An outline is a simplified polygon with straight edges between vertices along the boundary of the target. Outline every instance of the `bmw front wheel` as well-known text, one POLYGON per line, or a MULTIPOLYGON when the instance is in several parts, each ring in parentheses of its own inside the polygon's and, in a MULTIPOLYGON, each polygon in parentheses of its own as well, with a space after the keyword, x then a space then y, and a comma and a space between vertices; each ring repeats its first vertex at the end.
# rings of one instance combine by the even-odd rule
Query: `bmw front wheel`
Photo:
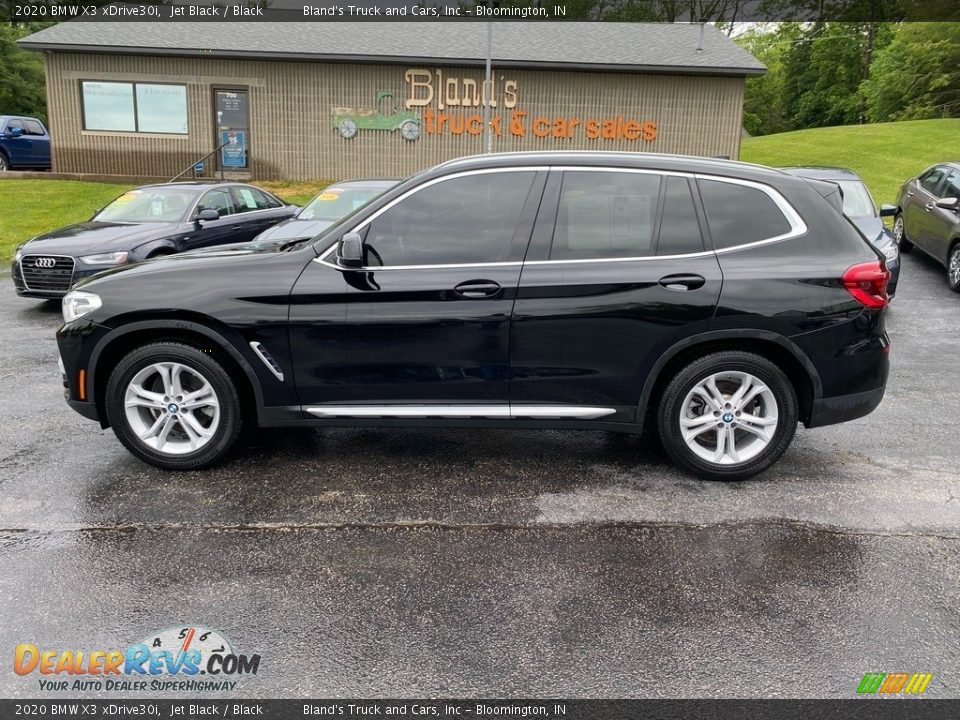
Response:
POLYGON ((130 452, 150 464, 164 469, 193 470, 209 466, 224 458, 236 442, 242 430, 242 411, 236 387, 226 369, 209 354, 185 344, 169 342, 146 345, 134 350, 120 361, 108 380, 105 399, 107 417, 118 438, 130 452))
POLYGON ((659 433, 665 450, 679 467, 701 478, 711 480, 739 480, 748 478, 769 468, 783 455, 793 438, 798 420, 797 399, 791 383, 781 370, 763 356, 742 352, 718 352, 696 360, 678 372, 669 383, 661 397, 657 416, 659 433))

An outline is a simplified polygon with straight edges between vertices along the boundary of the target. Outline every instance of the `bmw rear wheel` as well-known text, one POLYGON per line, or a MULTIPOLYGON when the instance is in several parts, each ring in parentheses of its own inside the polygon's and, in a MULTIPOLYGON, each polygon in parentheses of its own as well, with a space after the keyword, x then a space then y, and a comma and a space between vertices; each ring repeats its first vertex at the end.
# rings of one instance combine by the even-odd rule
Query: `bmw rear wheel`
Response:
POLYGON ((696 476, 710 480, 739 480, 748 478, 769 468, 783 455, 794 436, 798 419, 797 400, 792 384, 779 368, 762 356, 743 352, 718 352, 696 360, 678 372, 669 383, 661 398, 658 409, 658 428, 664 448, 677 465, 696 476))
POLYGON ((9 164, 6 157, 4 153, 0 152, 0 172, 4 172, 9 170, 9 164))
POLYGON ((170 342, 147 345, 134 350, 120 361, 108 380, 105 402, 108 419, 118 438, 132 453, 149 464, 165 469, 187 470, 198 469, 214 464, 226 456, 242 432, 241 406, 236 388, 227 370, 210 355, 188 345, 170 342))

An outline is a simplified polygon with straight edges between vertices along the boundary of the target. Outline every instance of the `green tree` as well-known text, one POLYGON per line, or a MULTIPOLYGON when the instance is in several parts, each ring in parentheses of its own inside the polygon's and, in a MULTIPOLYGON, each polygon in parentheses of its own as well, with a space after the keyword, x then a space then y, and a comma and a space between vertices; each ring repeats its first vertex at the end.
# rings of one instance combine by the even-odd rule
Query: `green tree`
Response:
POLYGON ((38 53, 23 50, 15 44, 17 40, 53 23, 34 23, 18 24, 2 23, 0 27, 0 104, 0 114, 19 114, 39 117, 46 121, 45 77, 42 56, 38 53))
POLYGON ((862 85, 862 92, 866 102, 868 119, 873 122, 960 117, 960 23, 904 23, 890 43, 876 53, 869 77, 862 85))

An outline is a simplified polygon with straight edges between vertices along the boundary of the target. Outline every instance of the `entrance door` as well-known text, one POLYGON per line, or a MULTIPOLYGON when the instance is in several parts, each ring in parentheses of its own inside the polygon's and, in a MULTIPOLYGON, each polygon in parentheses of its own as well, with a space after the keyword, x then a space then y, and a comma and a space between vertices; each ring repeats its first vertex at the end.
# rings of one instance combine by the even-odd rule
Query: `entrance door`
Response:
POLYGON ((222 146, 219 153, 219 166, 225 170, 241 171, 249 169, 250 130, 248 93, 246 89, 231 89, 214 89, 215 127, 215 141, 217 146, 222 146))

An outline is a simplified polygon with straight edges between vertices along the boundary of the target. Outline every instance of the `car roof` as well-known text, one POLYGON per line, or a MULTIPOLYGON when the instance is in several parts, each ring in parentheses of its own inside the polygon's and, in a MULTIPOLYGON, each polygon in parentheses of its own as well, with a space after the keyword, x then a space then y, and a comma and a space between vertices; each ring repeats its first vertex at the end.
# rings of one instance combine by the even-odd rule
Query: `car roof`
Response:
POLYGON ((326 189, 341 187, 355 187, 388 188, 397 184, 402 180, 391 178, 373 178, 369 179, 347 180, 336 182, 329 184, 326 189))
POLYGON ((214 180, 191 180, 189 181, 179 181, 167 183, 157 183, 139 186, 132 190, 139 190, 163 188, 192 189, 199 192, 218 186, 227 187, 235 186, 244 187, 256 187, 245 183, 214 180))
POLYGON ((853 180, 862 181, 858 174, 849 168, 829 166, 794 166, 779 168, 788 173, 801 177, 824 180, 853 180))
POLYGON ((447 174, 453 171, 535 165, 603 166, 678 172, 711 174, 758 181, 783 180, 791 176, 781 170, 766 166, 724 159, 659 153, 602 151, 532 151, 526 152, 495 153, 465 157, 445 162, 437 166, 426 174, 447 174))

